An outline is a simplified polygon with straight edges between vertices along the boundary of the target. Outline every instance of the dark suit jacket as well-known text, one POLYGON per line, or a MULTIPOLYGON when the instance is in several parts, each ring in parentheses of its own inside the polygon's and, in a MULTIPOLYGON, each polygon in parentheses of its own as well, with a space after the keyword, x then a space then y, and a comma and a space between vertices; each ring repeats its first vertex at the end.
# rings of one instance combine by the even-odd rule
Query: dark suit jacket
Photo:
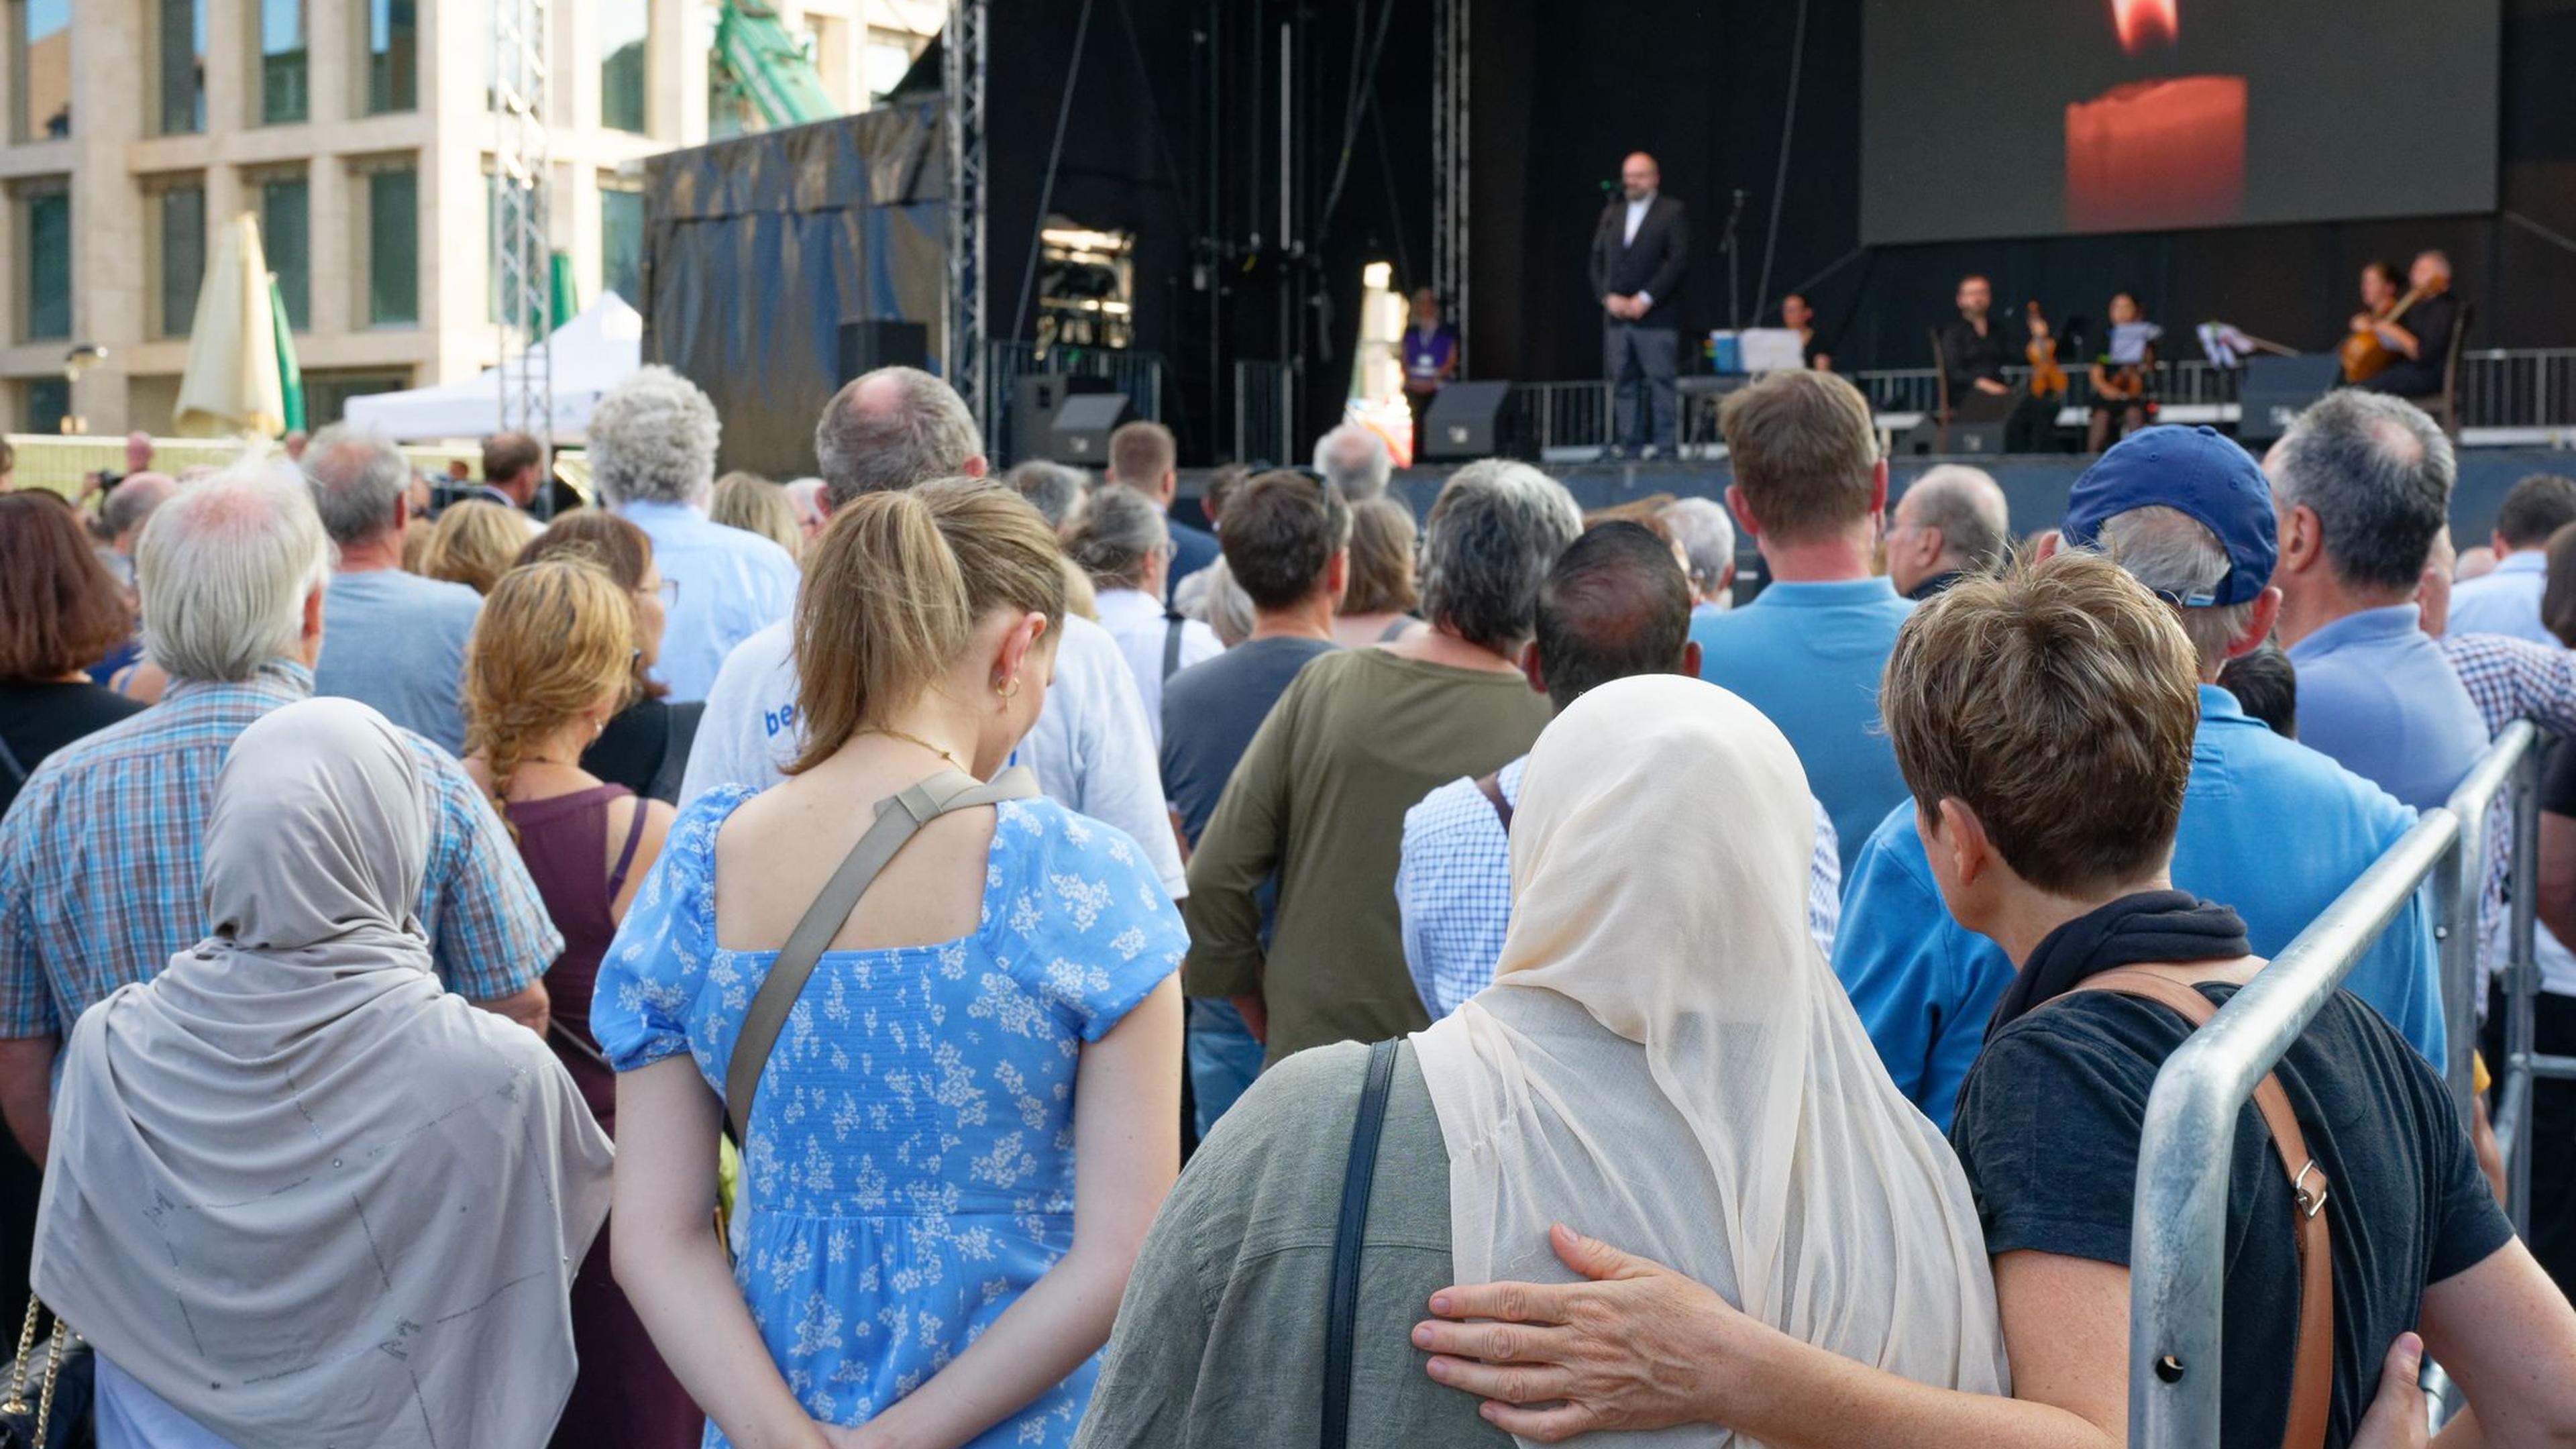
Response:
POLYGON ((1679 327, 1678 303, 1689 254, 1689 232, 1685 205, 1659 192, 1649 204, 1632 244, 1625 239, 1625 221, 1628 204, 1623 195, 1611 199, 1597 224, 1590 255, 1590 278, 1594 300, 1613 294, 1625 296, 1643 291, 1653 299, 1648 313, 1631 325, 1660 328, 1679 327))
POLYGON ((1177 520, 1169 520, 1167 527, 1175 551, 1167 572, 1166 604, 1181 581, 1216 562, 1222 554, 1215 534, 1177 520))

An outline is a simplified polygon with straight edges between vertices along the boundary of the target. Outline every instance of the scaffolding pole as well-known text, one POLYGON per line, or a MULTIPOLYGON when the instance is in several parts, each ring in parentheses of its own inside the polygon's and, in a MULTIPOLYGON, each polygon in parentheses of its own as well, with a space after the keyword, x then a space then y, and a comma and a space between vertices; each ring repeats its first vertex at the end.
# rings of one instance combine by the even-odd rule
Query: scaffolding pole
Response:
POLYGON ((945 357, 948 377, 987 440, 994 435, 994 426, 986 374, 986 284, 987 280, 985 91, 988 11, 986 0, 951 0, 943 50, 943 82, 948 121, 947 278, 945 357))
POLYGON ((538 441, 541 451, 537 510, 550 510, 553 436, 551 347, 540 347, 550 333, 550 206, 551 143, 548 125, 549 63, 552 0, 494 0, 495 54, 493 96, 495 131, 491 205, 494 209, 492 272, 496 292, 499 353, 499 429, 524 433, 538 441))
POLYGON ((1470 220, 1470 0, 1437 0, 1434 13, 1433 172, 1438 181, 1434 193, 1432 287, 1444 306, 1459 342, 1459 377, 1467 376, 1471 315, 1469 254, 1470 220))

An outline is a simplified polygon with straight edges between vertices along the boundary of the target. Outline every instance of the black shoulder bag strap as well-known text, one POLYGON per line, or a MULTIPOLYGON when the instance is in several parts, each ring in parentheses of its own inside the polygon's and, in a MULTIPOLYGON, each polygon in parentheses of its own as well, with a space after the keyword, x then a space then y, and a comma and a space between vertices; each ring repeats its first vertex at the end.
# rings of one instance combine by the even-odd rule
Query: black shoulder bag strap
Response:
POLYGON ((1167 680, 1179 669, 1186 619, 1178 615, 1168 615, 1161 661, 1161 678, 1167 680))
POLYGON ((754 996, 728 1062, 725 1081, 725 1101, 736 1143, 747 1144, 748 1121, 765 1065, 795 1002, 825 949, 840 930, 873 880, 922 826, 947 813, 1040 794, 1034 775, 1025 767, 1013 767, 986 785, 959 771, 942 772, 878 803, 876 820, 856 844, 787 939, 754 996))
POLYGON ((1338 1218, 1330 1282, 1324 1366, 1322 1449, 1346 1449, 1362 1248, 1379 1146, 1399 1045, 1392 1038, 1372 1045, 1349 1152, 1338 1218))

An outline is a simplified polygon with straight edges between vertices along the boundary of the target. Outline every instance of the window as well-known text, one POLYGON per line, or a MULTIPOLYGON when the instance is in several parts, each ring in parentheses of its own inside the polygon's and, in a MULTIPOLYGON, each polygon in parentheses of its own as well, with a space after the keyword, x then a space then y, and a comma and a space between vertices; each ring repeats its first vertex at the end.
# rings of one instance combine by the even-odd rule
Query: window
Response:
POLYGON ((157 259, 157 334, 166 337, 187 336, 192 326, 205 267, 207 250, 206 191, 202 180, 191 179, 163 185, 157 192, 158 227, 155 236, 157 259))
POLYGON ((642 191, 604 186, 600 190, 602 250, 602 288, 633 305, 640 303, 642 251, 646 209, 642 191))
POLYGON ((71 133, 70 0, 9 0, 12 93, 19 99, 13 122, 13 139, 23 142, 68 137, 71 133))
POLYGON ((347 402, 352 398, 406 389, 411 386, 411 378, 405 373, 336 373, 307 371, 302 375, 306 392, 308 425, 315 429, 343 421, 347 402))
POLYGON ((417 171, 406 163, 365 169, 361 174, 359 235, 363 278, 362 311, 365 325, 373 327, 413 326, 418 322, 418 250, 417 171))
POLYGON ((363 85, 362 108, 367 115, 417 110, 418 29, 416 0, 364 0, 365 21, 361 28, 363 85))
POLYGON ((60 377, 32 378, 23 383, 24 404, 23 432, 57 434, 61 432, 64 419, 70 413, 70 385, 66 379, 60 377))
POLYGON ((639 133, 648 131, 647 70, 651 35, 650 0, 597 0, 601 54, 601 125, 613 129, 639 133))
POLYGON ((205 58, 207 47, 204 0, 155 0, 157 15, 157 54, 159 74, 159 129, 161 134, 197 134, 206 128, 205 58))
POLYGON ((867 33, 862 60, 864 82, 871 106, 881 102, 896 90, 916 59, 923 42, 901 31, 871 27, 867 33))
POLYGON ((20 338, 25 341, 65 339, 71 335, 73 268, 71 199, 66 179, 29 184, 19 192, 21 254, 24 258, 27 290, 22 300, 20 338))
POLYGON ((305 0, 253 0, 258 6, 258 67, 259 120, 261 124, 287 124, 305 121, 309 116, 308 59, 305 0))
POLYGON ((309 182, 301 173, 266 177, 258 182, 260 221, 266 262, 276 277, 291 331, 305 331, 310 329, 311 264, 309 182))

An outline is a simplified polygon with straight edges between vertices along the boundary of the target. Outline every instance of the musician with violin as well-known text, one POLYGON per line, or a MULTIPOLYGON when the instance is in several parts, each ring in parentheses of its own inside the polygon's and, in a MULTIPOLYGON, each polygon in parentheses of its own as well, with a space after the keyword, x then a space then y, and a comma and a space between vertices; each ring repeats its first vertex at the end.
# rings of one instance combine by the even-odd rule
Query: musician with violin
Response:
POLYGON ((2099 453, 2112 441, 2145 425, 2154 406, 2151 398, 2157 343, 2162 329, 2144 319, 2136 297, 2124 291, 2113 295, 2108 308, 2109 330, 2107 350, 2090 367, 2091 401, 2087 451, 2099 453))
POLYGON ((2407 293, 2382 303, 2395 288, 2388 266, 2376 262, 2363 270, 2364 311, 2356 314, 2342 352, 2344 379, 2350 384, 2406 398, 2430 397, 2441 392, 2446 354, 2460 313, 2451 290, 2451 263, 2444 252, 2430 249, 2418 255, 2409 270, 2407 293))

